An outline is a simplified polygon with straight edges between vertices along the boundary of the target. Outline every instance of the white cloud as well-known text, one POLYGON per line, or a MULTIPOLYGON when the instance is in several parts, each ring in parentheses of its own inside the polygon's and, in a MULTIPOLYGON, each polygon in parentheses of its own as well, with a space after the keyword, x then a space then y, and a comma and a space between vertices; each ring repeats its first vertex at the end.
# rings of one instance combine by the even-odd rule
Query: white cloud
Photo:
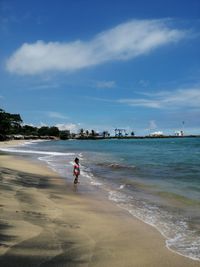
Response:
POLYGON ((167 91, 159 93, 151 94, 152 95, 148 94, 148 98, 134 99, 119 99, 118 102, 121 103, 127 104, 131 106, 138 106, 150 108, 155 108, 159 109, 166 108, 171 108, 175 109, 187 107, 190 108, 200 108, 200 88, 192 88, 190 89, 181 89, 173 91, 167 91))
POLYGON ((120 103, 122 103, 127 104, 131 106, 139 106, 153 108, 159 108, 161 107, 159 101, 155 100, 143 99, 121 99, 117 101, 120 103))
POLYGON ((97 81, 96 83, 96 87, 99 88, 112 88, 116 86, 116 82, 114 81, 97 81))
POLYGON ((50 118, 63 119, 68 119, 68 117, 58 112, 50 111, 51 112, 47 112, 47 114, 50 118))
POLYGON ((115 27, 100 33, 95 36, 89 41, 81 41, 79 40, 67 43, 55 42, 50 42, 46 43, 40 40, 34 43, 25 43, 13 53, 7 61, 6 66, 7 70, 13 73, 22 74, 38 74, 49 71, 73 71, 84 68, 104 63, 104 62, 118 60, 128 60, 147 53, 154 49, 167 44, 177 42, 186 36, 186 32, 169 27, 167 20, 133 20, 126 23, 122 23, 115 27))
MULTIPOLYGON (((47 124, 41 121, 38 126, 37 124, 36 127, 38 127, 49 126, 47 124)), ((30 124, 29 123, 29 125, 30 125, 30 124)))
POLYGON ((78 131, 80 127, 79 124, 69 123, 65 124, 56 124, 55 126, 59 128, 59 130, 70 130, 70 132, 77 132, 78 131))
MULTIPOLYGON (((68 123, 64 124, 60 123, 59 125, 59 123, 54 125, 56 126, 54 127, 58 127, 60 131, 61 130, 69 130, 74 133, 77 132, 80 128, 80 124, 76 123, 78 124, 72 123, 68 123)), ((39 124, 25 123, 23 123, 23 125, 27 125, 40 128, 41 127, 45 127, 43 126, 51 127, 48 124, 41 122, 39 124)))
POLYGON ((147 127, 151 130, 153 130, 157 128, 157 124, 156 124, 155 120, 150 120, 149 123, 149 127, 147 127))

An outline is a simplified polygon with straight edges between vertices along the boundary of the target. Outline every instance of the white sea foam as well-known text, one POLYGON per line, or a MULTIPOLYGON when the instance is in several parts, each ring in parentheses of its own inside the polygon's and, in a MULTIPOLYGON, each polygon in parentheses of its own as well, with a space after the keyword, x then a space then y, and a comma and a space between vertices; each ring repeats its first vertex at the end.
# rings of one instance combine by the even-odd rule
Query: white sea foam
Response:
POLYGON ((95 186, 102 186, 102 183, 95 181, 91 181, 91 184, 95 186))
POLYGON ((21 146, 24 146, 31 145, 43 142, 51 142, 48 140, 28 140, 23 143, 19 145, 21 146))
POLYGON ((116 202, 118 206, 128 211, 131 215, 154 227, 164 236, 166 240, 166 244, 167 248, 176 253, 190 258, 194 260, 200 261, 200 238, 195 231, 189 229, 188 225, 184 218, 181 221, 180 218, 176 220, 174 215, 167 211, 156 206, 152 206, 144 201, 139 200, 119 191, 109 191, 109 200, 116 202))
POLYGON ((63 156, 74 155, 74 153, 66 153, 60 152, 46 151, 30 150, 24 150, 12 148, 0 148, 1 151, 8 152, 20 153, 35 154, 50 155, 59 156, 63 156))
POLYGON ((45 162, 50 168, 58 173, 63 177, 67 179, 71 179, 72 177, 72 172, 73 174, 72 167, 73 163, 72 158, 76 154, 72 153, 63 153, 57 154, 53 153, 50 155, 44 155, 38 158, 40 160, 45 162))
MULTIPOLYGON (((83 166, 81 166, 81 175, 87 179, 90 183, 91 185, 96 186, 102 186, 103 184, 102 182, 98 181, 98 180, 92 173, 90 169, 90 168, 83 166)), ((83 154, 82 157, 83 159, 83 154)))
MULTIPOLYGON (((68 176, 65 174, 67 173, 69 177, 69 172, 71 175, 71 170, 70 168, 66 166, 68 164, 64 163, 69 159, 71 162, 71 158, 74 157, 75 154, 70 152, 66 152, 48 151, 34 150, 30 149, 24 150, 26 149, 21 149, 22 146, 20 144, 20 148, 19 146, 15 147, 4 148, 0 148, 1 151, 15 153, 27 154, 34 155, 40 160, 45 162, 52 170, 58 173, 63 177, 64 177, 68 176)), ((37 141, 33 141, 27 142, 23 144, 23 147, 27 146, 30 147, 30 145, 34 144, 38 142, 38 139, 37 141)))
MULTIPOLYGON (((72 178, 73 170, 74 160, 72 160, 72 156, 75 157, 75 153, 60 153, 58 154, 52 153, 50 154, 44 154, 38 158, 40 160, 46 162, 50 168, 57 172, 63 177, 69 178, 71 179, 72 178)), ((90 169, 81 164, 80 165, 81 173, 81 177, 82 181, 87 182, 94 186, 100 186, 103 184, 97 180, 92 173, 90 169)), ((82 161, 84 162, 84 157, 82 153, 79 153, 78 156, 81 160, 82 161)))

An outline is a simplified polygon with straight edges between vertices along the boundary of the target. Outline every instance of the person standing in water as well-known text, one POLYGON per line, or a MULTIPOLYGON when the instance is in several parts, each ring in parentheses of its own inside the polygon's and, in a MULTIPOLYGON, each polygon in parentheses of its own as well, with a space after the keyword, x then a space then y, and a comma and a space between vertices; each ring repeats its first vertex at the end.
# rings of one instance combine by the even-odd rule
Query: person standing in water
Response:
POLYGON ((77 158, 75 158, 74 163, 75 161, 73 172, 74 177, 75 175, 74 184, 75 184, 79 183, 78 178, 80 174, 80 170, 79 159, 77 158))

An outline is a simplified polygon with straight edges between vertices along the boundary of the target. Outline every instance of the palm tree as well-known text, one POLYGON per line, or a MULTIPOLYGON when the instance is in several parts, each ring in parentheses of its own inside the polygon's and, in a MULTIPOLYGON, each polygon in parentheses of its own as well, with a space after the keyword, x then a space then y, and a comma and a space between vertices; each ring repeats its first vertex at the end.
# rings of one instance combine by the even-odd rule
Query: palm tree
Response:
POLYGON ((93 130, 91 130, 91 135, 93 138, 96 134, 97 133, 93 130))
POLYGON ((79 132, 80 136, 83 137, 84 135, 84 129, 82 127, 79 132))

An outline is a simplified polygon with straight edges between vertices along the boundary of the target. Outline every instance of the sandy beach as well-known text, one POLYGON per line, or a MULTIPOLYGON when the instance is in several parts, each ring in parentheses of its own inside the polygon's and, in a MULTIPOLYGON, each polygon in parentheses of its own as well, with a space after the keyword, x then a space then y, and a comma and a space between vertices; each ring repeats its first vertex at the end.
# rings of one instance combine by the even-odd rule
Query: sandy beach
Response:
MULTIPOLYGON (((195 267, 200 266, 200 262, 192 260, 172 252, 166 248, 165 241, 161 234, 152 227, 140 221, 133 217, 127 212, 106 199, 104 199, 100 193, 87 191, 82 189, 80 183, 76 188, 72 183, 68 183, 44 165, 28 161, 16 156, 8 155, 3 152, 0 156, 0 209, 1 213, 0 220, 0 266, 5 267, 26 267, 36 266, 45 267, 63 266, 70 267, 84 267, 88 266, 95 267, 168 267, 195 267)), ((10 142, 0 143, 0 147, 14 144, 10 142)))

